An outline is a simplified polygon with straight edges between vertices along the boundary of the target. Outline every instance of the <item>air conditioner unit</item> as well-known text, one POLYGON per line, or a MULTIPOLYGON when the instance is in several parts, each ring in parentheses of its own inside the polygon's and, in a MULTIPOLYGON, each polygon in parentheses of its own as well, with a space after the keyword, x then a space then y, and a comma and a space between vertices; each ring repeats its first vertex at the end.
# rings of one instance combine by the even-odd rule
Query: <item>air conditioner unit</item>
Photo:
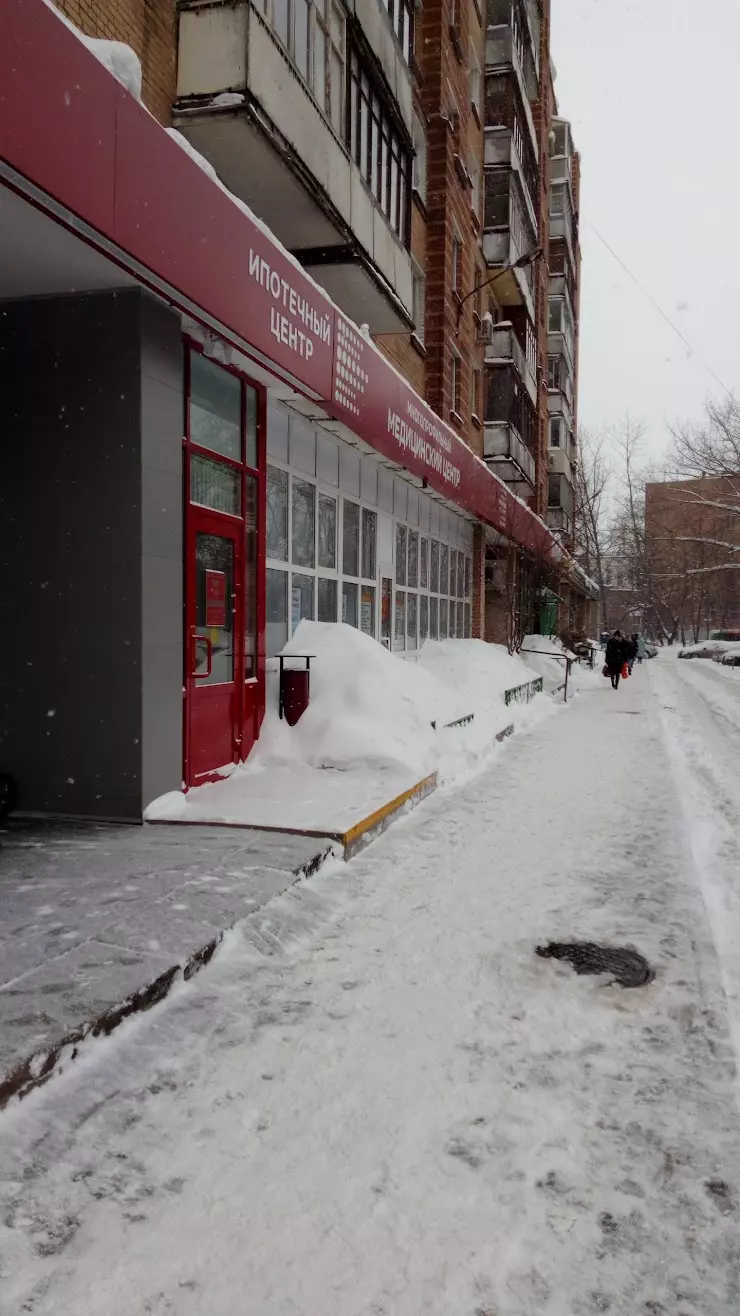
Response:
POLYGON ((483 343, 490 344, 493 339, 494 324, 491 312, 486 312, 482 316, 478 333, 479 341, 483 343))

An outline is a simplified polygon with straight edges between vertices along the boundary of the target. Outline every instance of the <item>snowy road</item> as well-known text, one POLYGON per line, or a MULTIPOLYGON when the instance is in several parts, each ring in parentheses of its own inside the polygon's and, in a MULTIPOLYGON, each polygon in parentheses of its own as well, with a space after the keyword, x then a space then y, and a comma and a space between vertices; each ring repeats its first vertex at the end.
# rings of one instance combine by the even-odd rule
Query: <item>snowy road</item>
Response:
POLYGON ((735 1061, 740 1048, 740 926, 737 896, 740 850, 740 699, 734 686, 698 665, 661 659, 642 668, 616 695, 606 684, 510 743, 492 768, 459 791, 440 792, 349 866, 320 876, 277 901, 231 940, 220 960, 151 1015, 137 1020, 0 1120, 0 1312, 88 1316, 579 1316, 736 1316, 740 1308, 740 1112, 735 1061), (636 945, 657 969, 650 987, 625 993, 532 954, 539 939, 576 937, 636 945))

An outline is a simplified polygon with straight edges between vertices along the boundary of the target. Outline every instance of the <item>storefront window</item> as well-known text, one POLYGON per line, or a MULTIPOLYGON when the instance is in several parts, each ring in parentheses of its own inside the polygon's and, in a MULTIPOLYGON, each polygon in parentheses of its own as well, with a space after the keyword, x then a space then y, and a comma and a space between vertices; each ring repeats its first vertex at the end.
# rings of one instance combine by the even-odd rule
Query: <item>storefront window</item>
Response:
POLYGON ((232 466, 192 453, 190 471, 190 496, 193 503, 220 512, 239 517, 241 510, 241 485, 240 472, 232 466))
POLYGON ((464 619, 464 604, 461 602, 457 602, 457 634, 458 638, 463 638, 465 634, 464 619))
POLYGON ((246 465, 255 469, 258 467, 258 395, 256 390, 250 386, 246 386, 246 465))
POLYGON ((449 629, 448 633, 450 638, 456 638, 456 606, 454 601, 450 601, 449 604, 448 625, 449 629))
POLYGON ((396 584, 402 586, 406 584, 406 527, 398 522, 396 524, 396 584))
POLYGON ((457 554, 455 549, 450 549, 450 583, 449 592, 454 597, 457 592, 457 554))
POLYGON ((294 477, 292 483, 292 560, 295 565, 313 568, 315 559, 315 489, 313 485, 294 477))
POLYGON ((420 644, 423 644, 428 635, 429 609, 429 598, 425 595, 421 595, 419 602, 419 634, 420 644))
POLYGON ((318 506, 318 567, 332 570, 336 569, 337 502, 335 498, 319 493, 318 506))
POLYGON ((291 580, 291 632, 294 632, 302 619, 312 620, 314 616, 314 577, 293 572, 291 580))
POLYGON ((430 571, 430 588, 433 593, 439 593, 439 542, 436 540, 431 540, 430 571))
POLYGON ((408 535, 408 575, 407 580, 410 588, 418 588, 418 536, 417 532, 409 530, 408 535))
POLYGON ((419 567, 420 585, 423 590, 429 588, 428 556, 429 542, 427 538, 422 537, 420 541, 419 567))
POLYGON ((246 476, 245 538, 245 588, 244 597, 245 617, 244 638, 245 654, 244 673, 245 679, 253 679, 257 676, 256 659, 257 619, 256 613, 258 556, 257 551, 258 500, 258 482, 255 477, 246 476))
POLYGON ((361 588, 360 625, 362 632, 370 636, 374 636, 375 632, 375 596, 376 592, 374 587, 369 585, 363 584, 361 588))
POLYGON ((266 637, 267 655, 271 657, 278 653, 286 644, 288 637, 288 574, 284 571, 268 569, 266 573, 266 637))
POLYGON ((466 603, 464 606, 465 608, 465 634, 466 638, 470 638, 471 634, 471 605, 466 603))
POLYGON ((448 602, 446 598, 440 598, 439 603, 439 636, 440 640, 447 638, 448 634, 448 602))
POLYGON ((288 555, 288 473, 268 465, 267 480, 267 525, 266 529, 267 557, 279 561, 287 561, 288 555))
POLYGON ((448 570, 448 546, 443 544, 440 553, 440 573, 439 592, 446 595, 449 591, 448 586, 449 575, 448 570))
POLYGON ((434 640, 438 640, 438 599, 435 597, 430 597, 429 604, 430 611, 429 616, 429 631, 430 639, 434 640))
MULTIPOLYGON (((345 575, 355 577, 359 576, 359 539, 360 509, 358 504, 345 499, 343 503, 343 557, 342 568, 345 575)), ((356 601, 355 604, 355 620, 351 624, 356 625, 356 601)))
POLYGON ((464 591, 466 599, 470 597, 471 589, 472 562, 470 558, 466 556, 465 563, 465 582, 464 591))
POLYGON ((394 644, 397 648, 403 649, 405 644, 405 592, 397 590, 395 598, 395 621, 394 644))
POLYGON ((392 587, 392 580, 387 577, 383 577, 382 581, 381 602, 381 639, 390 645, 391 629, 392 587))
POLYGON ((407 648, 413 650, 417 648, 417 627, 418 595, 409 593, 407 597, 407 615, 406 622, 407 648))
POLYGON ((318 578, 318 618, 319 622, 337 623, 337 583, 336 579, 318 578))
POLYGON ((240 379, 196 351, 190 350, 189 436, 192 443, 241 463, 241 405, 242 387, 240 379))
POLYGON ((374 579, 376 574, 376 551, 377 529, 377 517, 374 511, 364 508, 362 512, 362 576, 367 579, 374 579))
POLYGON ((358 587, 355 583, 344 581, 342 591, 342 621, 347 624, 357 628, 358 620, 358 587))
POLYGON ((465 560, 461 551, 458 554, 457 581, 457 598, 462 599, 465 593, 465 560))

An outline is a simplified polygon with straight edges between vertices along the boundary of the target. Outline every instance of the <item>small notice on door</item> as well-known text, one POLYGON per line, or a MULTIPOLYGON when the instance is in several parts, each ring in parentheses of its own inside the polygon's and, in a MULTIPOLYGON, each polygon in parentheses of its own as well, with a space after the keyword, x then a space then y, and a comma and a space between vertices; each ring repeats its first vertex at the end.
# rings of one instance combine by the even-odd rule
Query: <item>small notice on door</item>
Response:
POLYGON ((205 577, 206 612, 205 625, 209 628, 226 628, 226 573, 214 570, 206 570, 205 577))

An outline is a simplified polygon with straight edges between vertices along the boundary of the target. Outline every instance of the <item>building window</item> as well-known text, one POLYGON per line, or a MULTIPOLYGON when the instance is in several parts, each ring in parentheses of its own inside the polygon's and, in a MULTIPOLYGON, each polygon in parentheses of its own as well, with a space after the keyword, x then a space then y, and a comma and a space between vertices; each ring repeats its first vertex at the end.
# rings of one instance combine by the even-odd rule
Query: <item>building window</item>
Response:
POLYGON ((550 199, 550 216, 562 216, 565 212, 565 185, 558 185, 551 188, 550 199))
POLYGON ((471 373, 471 401, 470 412, 472 418, 479 419, 481 414, 480 408, 482 372, 479 366, 473 366, 471 373))
POLYGON ((485 174, 484 225, 486 229, 505 227, 509 225, 510 209, 510 170, 487 170, 485 174))
POLYGON ((468 171, 471 182, 471 208, 475 216, 476 220, 480 221, 480 171, 477 163, 473 162, 469 166, 468 171))
POLYGON ((549 299, 548 306, 548 333, 563 333, 563 299, 549 299))
POLYGON ((426 203, 427 193, 427 143, 425 127, 420 117, 415 112, 412 126, 414 155, 412 173, 412 187, 419 195, 422 201, 426 203))
POLYGON ((453 352, 452 359, 452 410, 459 418, 461 415, 462 377, 462 358, 453 352))
MULTIPOLYGON (((336 0, 272 0, 271 12, 272 28, 290 56, 323 112, 331 123, 338 135, 342 136, 346 85, 345 62, 345 19, 343 10, 336 0)), ((270 17, 270 7, 260 4, 259 9, 270 17)))
POLYGON ((347 135, 351 155, 371 193, 402 242, 408 246, 409 236, 408 210, 411 178, 411 152, 408 144, 395 127, 387 106, 376 85, 363 66, 357 53, 353 51, 350 64, 350 119, 347 135))
POLYGON ((414 323, 414 335, 423 344, 425 340, 425 307, 426 281, 424 275, 414 269, 413 276, 413 302, 412 311, 414 323))
POLYGON ((548 389, 555 390, 560 390, 562 387, 562 358, 555 356, 553 357, 548 357, 548 389))
POLYGON ((482 85, 482 78, 480 62, 472 40, 469 49, 469 58, 468 77, 470 102, 480 123, 481 115, 482 85))
POLYGON ((552 448, 561 448, 561 429, 562 423, 560 417, 552 417, 549 423, 549 446, 552 448))
POLYGON ((413 0, 383 0, 384 6, 388 12, 392 27, 407 63, 410 61, 413 44, 413 19, 414 9, 413 0))

